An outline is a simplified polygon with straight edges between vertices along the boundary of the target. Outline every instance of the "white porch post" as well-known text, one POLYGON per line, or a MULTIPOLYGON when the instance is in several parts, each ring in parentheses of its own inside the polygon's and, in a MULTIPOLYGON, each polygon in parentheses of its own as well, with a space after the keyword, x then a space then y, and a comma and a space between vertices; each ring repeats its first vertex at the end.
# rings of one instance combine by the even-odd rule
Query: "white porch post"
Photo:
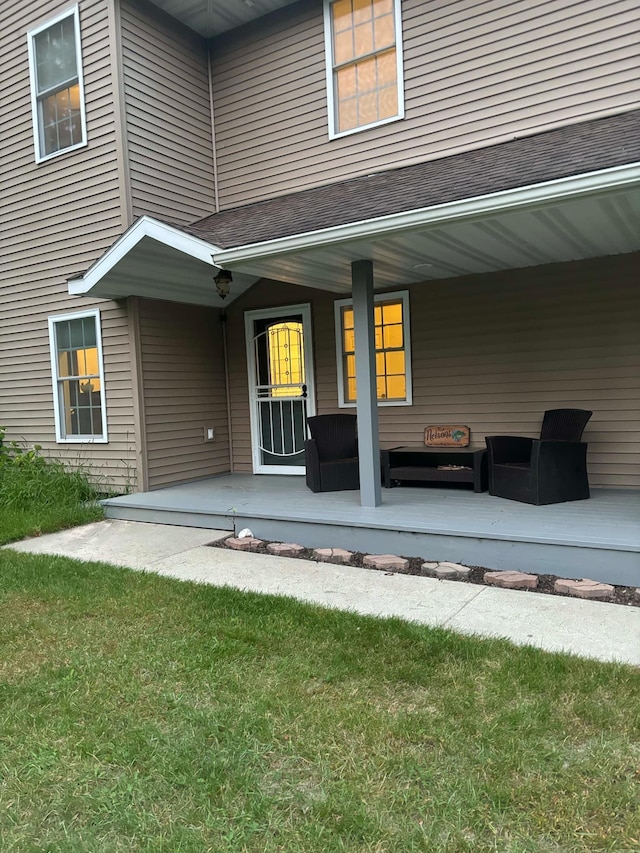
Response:
POLYGON ((352 286, 355 338, 358 436, 360 488, 361 506, 378 507, 381 503, 380 454, 379 447, 375 352, 373 264, 368 260, 352 261, 352 286))

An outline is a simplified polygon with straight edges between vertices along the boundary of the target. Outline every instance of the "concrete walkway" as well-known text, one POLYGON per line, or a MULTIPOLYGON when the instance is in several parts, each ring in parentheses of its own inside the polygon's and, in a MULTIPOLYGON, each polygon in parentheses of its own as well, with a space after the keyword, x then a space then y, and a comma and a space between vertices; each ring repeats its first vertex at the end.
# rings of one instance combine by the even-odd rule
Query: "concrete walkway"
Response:
POLYGON ((228 531, 221 531, 116 520, 108 520, 16 543, 5 547, 25 553, 62 555, 85 561, 99 561, 190 581, 261 593, 287 596, 319 605, 381 617, 398 617, 426 625, 446 627, 464 634, 506 638, 519 645, 531 645, 550 651, 565 651, 585 657, 618 661, 640 666, 640 608, 396 574, 387 574, 367 569, 205 547, 210 543, 228 535, 228 531))

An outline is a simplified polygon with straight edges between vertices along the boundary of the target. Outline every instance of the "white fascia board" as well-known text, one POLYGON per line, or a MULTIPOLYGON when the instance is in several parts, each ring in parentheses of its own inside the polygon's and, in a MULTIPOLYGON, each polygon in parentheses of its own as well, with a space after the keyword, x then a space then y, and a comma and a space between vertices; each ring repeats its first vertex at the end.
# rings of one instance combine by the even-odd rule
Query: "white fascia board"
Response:
POLYGON ((82 276, 68 280, 68 292, 72 295, 83 295, 91 291, 94 286, 146 236, 211 266, 215 266, 211 255, 221 251, 220 248, 200 238, 188 234, 172 226, 144 215, 133 224, 82 276))
POLYGON ((541 203, 573 198, 600 191, 619 189, 635 184, 640 184, 640 162, 499 192, 346 224, 220 251, 214 255, 214 262, 218 267, 231 268, 236 264, 358 240, 370 240, 387 236, 397 232, 418 228, 435 222, 439 223, 483 214, 503 211, 541 203))

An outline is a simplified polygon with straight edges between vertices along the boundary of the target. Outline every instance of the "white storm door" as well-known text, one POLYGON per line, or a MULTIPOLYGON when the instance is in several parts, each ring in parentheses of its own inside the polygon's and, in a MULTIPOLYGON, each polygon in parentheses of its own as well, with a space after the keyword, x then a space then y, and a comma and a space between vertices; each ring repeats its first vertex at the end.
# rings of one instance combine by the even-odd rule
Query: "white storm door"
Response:
POLYGON ((274 309, 257 310, 245 312, 253 468, 254 473, 301 474, 305 473, 304 444, 307 437, 307 417, 315 414, 315 389, 314 385, 310 306, 306 304, 274 309))

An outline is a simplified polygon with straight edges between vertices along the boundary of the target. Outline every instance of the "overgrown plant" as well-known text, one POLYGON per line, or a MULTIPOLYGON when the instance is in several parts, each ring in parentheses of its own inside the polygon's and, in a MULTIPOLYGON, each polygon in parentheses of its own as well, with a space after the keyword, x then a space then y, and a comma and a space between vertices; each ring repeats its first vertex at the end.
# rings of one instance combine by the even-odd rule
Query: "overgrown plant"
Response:
POLYGON ((61 461, 45 458, 40 444, 26 449, 14 440, 4 444, 5 429, 0 426, 0 507, 6 509, 25 510, 33 508, 48 508, 76 506, 85 502, 95 500, 98 494, 89 474, 83 467, 72 468, 65 466, 61 461))

